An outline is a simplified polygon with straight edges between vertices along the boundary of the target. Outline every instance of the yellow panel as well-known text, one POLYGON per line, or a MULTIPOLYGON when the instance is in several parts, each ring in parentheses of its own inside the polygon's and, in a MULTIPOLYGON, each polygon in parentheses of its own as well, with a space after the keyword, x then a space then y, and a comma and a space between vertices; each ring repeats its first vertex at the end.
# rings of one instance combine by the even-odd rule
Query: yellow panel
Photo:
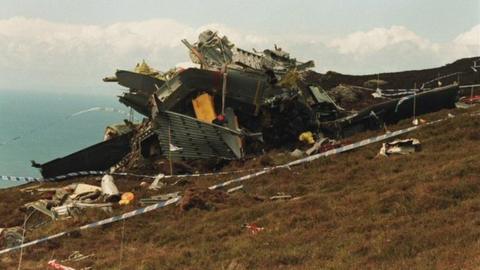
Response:
POLYGON ((216 117, 214 106, 213 96, 210 95, 206 93, 205 93, 201 95, 200 95, 196 98, 192 100, 193 107, 195 112, 196 118, 202 121, 209 123, 211 123, 216 117))

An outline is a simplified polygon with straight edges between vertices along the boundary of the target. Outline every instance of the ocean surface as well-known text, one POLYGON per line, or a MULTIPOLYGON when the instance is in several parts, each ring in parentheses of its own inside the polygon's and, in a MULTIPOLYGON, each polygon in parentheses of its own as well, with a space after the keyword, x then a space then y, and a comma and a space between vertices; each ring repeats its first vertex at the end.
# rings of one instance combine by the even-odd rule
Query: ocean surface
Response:
MULTIPOLYGON (((105 127, 110 124, 123 122, 127 116, 115 112, 95 111, 74 114, 95 107, 109 107, 128 112, 128 108, 119 103, 114 93, 100 96, 76 94, 63 94, 44 92, 9 91, 1 90, 0 95, 0 175, 17 176, 31 176, 36 177, 40 176, 38 169, 31 167, 30 159, 42 163, 64 156, 88 146, 102 141, 105 127)), ((19 183, 0 180, 0 188, 11 186, 19 183)))

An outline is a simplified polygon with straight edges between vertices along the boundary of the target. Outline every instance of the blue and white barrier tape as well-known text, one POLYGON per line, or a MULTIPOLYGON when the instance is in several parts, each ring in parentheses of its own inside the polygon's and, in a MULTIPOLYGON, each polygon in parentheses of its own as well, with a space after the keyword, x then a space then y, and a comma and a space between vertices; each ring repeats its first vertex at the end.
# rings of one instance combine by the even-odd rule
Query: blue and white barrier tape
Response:
MULTIPOLYGON (((63 175, 58 176, 51 178, 25 177, 17 176, 0 176, 0 180, 8 181, 27 182, 53 182, 70 178, 74 177, 87 176, 91 176, 108 174, 122 176, 129 176, 146 178, 150 178, 154 179, 157 175, 146 175, 138 174, 123 172, 114 173, 110 173, 106 171, 81 171, 79 172, 74 172, 63 175)), ((230 171, 217 172, 207 173, 185 174, 175 175, 166 175, 162 178, 179 178, 196 177, 215 176, 233 174, 254 171, 259 170, 258 169, 250 169, 230 171)))
POLYGON ((63 175, 58 176, 51 178, 26 177, 14 176, 0 176, 0 180, 11 181, 16 181, 21 182, 19 181, 28 182, 49 182, 61 180, 64 180, 68 178, 82 176, 102 175, 106 173, 105 171, 82 171, 78 172, 74 172, 63 175))
POLYGON ((181 197, 177 197, 169 200, 158 203, 142 208, 116 216, 102 220, 92 223, 84 225, 72 230, 62 232, 42 238, 9 248, 0 250, 0 254, 4 254, 12 251, 31 246, 63 236, 75 231, 78 231, 96 227, 126 219, 149 212, 157 209, 162 208, 175 203, 179 201, 181 197))

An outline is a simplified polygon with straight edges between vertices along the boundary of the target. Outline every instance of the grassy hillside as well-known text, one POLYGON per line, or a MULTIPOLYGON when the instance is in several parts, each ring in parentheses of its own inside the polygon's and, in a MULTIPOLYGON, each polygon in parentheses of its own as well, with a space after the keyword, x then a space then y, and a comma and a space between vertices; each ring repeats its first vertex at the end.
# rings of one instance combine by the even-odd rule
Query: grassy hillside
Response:
POLYGON ((480 82, 480 72, 474 72, 471 68, 474 60, 479 60, 479 56, 460 59, 454 62, 438 67, 420 70, 412 70, 406 71, 364 75, 353 75, 343 74, 331 71, 324 74, 309 72, 306 77, 307 81, 320 85, 326 89, 330 89, 340 84, 346 84, 362 86, 366 81, 378 79, 386 81, 386 84, 380 87, 384 89, 393 88, 407 88, 420 87, 425 82, 429 81, 438 77, 460 72, 463 73, 458 76, 455 76, 442 80, 443 85, 451 84, 455 81, 459 82, 461 85, 476 84, 480 82))
MULTIPOLYGON (((87 230, 24 249, 23 269, 45 269, 49 258, 64 259, 76 249, 84 254, 94 253, 96 258, 67 265, 78 268, 92 266, 96 269, 249 269, 476 269, 480 263, 480 116, 467 116, 479 108, 467 110, 446 110, 425 116, 424 119, 440 119, 451 113, 457 116, 438 125, 426 127, 401 138, 414 137, 421 140, 422 151, 406 156, 376 157, 380 143, 287 170, 281 170, 244 182, 245 190, 228 195, 222 191, 208 192, 205 187, 232 177, 216 177, 191 179, 185 186, 173 186, 158 192, 145 191, 138 186, 139 179, 117 177, 116 181, 121 191, 133 191, 137 197, 188 189, 193 201, 191 209, 187 210, 174 206, 100 228, 87 230), (286 193, 299 198, 285 201, 271 201, 267 198, 280 192, 286 193), (241 226, 245 223, 254 223, 266 229, 254 235, 241 226)), ((22 224, 24 214, 17 209, 25 202, 38 199, 38 195, 21 194, 17 188, 0 191, 0 227, 22 224)), ((86 215, 67 221, 59 221, 27 234, 30 240, 108 216, 97 211, 90 211, 86 215)), ((226 170, 284 162, 288 157, 281 153, 275 152, 254 160, 232 164, 226 170)), ((0 256, 0 269, 17 269, 19 251, 0 256)), ((94 178, 82 178, 44 186, 61 186, 78 181, 99 184, 94 178)), ((380 133, 368 131, 348 140, 353 141, 380 133)), ((132 205, 114 210, 119 213, 139 207, 138 201, 132 205)), ((389 128, 393 130, 409 125, 407 120, 389 128)))

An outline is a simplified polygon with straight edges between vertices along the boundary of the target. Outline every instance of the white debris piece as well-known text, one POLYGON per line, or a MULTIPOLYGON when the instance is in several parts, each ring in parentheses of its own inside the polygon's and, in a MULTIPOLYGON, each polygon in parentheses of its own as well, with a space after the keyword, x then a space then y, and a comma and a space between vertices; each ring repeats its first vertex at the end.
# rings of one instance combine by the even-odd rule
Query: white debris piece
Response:
POLYGON ((158 190, 162 188, 165 184, 163 182, 159 181, 165 177, 165 175, 160 173, 154 179, 154 180, 151 185, 150 185, 148 189, 153 190, 158 190))
POLYGON ((74 199, 84 194, 98 192, 102 192, 102 188, 101 188, 97 186, 81 183, 78 183, 74 189, 73 195, 72 193, 70 196, 70 198, 74 199))
POLYGON ((178 151, 180 151, 184 149, 180 147, 178 147, 170 143, 169 146, 169 151, 173 152, 178 151))
POLYGON ((296 158, 300 158, 304 156, 304 152, 303 151, 299 149, 296 149, 290 153, 291 156, 296 158))
POLYGON ((52 213, 53 211, 57 217, 68 217, 70 215, 69 210, 69 206, 67 205, 60 205, 62 206, 52 207, 51 209, 52 213))
POLYGON ((112 175, 107 174, 102 177, 101 186, 101 191, 105 194, 111 196, 116 196, 120 194, 120 193, 117 187, 114 182, 114 179, 112 175))
POLYGON ((412 153, 420 150, 420 146, 421 146, 420 142, 418 139, 410 138, 411 139, 399 140, 395 140, 391 142, 387 143, 383 143, 381 148, 379 152, 379 155, 387 156, 393 154, 401 154, 403 155, 412 153))

